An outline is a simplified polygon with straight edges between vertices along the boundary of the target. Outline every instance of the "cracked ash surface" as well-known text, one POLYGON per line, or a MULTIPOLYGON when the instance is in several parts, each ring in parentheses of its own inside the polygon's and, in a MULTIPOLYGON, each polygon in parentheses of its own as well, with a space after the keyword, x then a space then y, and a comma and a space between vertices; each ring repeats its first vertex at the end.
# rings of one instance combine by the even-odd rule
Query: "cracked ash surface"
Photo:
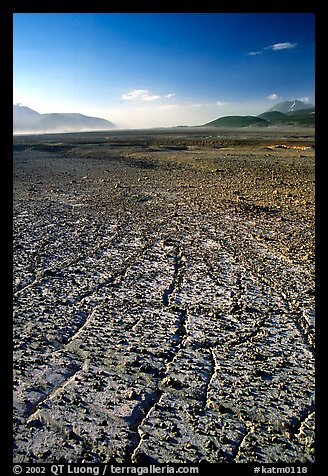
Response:
POLYGON ((314 139, 312 131, 285 133, 262 131, 206 133, 199 130, 192 132, 120 132, 18 137, 14 139, 14 433, 14 462, 124 462, 128 463, 271 462, 314 462, 314 139))

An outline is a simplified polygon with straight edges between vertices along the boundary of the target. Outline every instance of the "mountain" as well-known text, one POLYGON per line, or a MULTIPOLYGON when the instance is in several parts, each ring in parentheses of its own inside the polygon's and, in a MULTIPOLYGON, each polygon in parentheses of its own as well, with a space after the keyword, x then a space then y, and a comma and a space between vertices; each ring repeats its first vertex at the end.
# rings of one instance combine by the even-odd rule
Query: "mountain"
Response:
POLYGON ((282 124, 289 125, 310 126, 315 127, 315 111, 313 107, 309 107, 308 109, 301 109, 284 113, 276 111, 266 112, 258 116, 268 121, 270 125, 277 124, 275 125, 282 124))
POLYGON ((101 118, 85 116, 85 115, 74 113, 59 113, 41 114, 27 107, 19 105, 13 105, 13 133, 31 133, 74 132, 78 132, 96 130, 111 130, 117 127, 111 122, 101 118))
POLYGON ((287 113, 296 111, 310 109, 315 107, 311 104, 304 103, 303 101, 298 100, 294 100, 292 101, 286 101, 279 103, 272 107, 268 110, 265 112, 277 111, 283 113, 287 113))
POLYGON ((204 126, 223 127, 237 127, 258 126, 266 126, 269 124, 266 120, 256 116, 225 116, 217 119, 208 123, 204 124, 204 126))
POLYGON ((209 127, 225 127, 230 128, 256 126, 284 125, 303 126, 315 127, 315 107, 311 104, 307 104, 298 100, 293 101, 285 101, 274 106, 267 111, 256 116, 224 116, 207 123, 199 127, 211 126, 209 127))
POLYGON ((271 122, 284 121, 287 116, 283 113, 278 111, 268 111, 270 112, 266 112, 259 114, 261 115, 257 116, 267 121, 271 122))
POLYGON ((13 117, 14 133, 16 129, 20 130, 25 128, 27 124, 31 127, 33 127, 35 123, 36 125, 40 119, 41 115, 35 111, 29 108, 24 106, 14 105, 13 108, 13 117))

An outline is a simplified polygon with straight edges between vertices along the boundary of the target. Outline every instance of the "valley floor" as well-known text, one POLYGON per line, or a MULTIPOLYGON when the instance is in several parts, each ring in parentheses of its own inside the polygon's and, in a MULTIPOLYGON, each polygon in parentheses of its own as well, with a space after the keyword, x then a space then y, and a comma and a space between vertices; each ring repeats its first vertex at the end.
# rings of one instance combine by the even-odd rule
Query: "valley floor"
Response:
POLYGON ((14 143, 14 462, 85 462, 166 463, 235 463, 258 462, 313 463, 314 453, 314 139, 297 133, 291 137, 248 135, 217 137, 183 134, 140 136, 136 133, 94 134, 15 138, 14 143))

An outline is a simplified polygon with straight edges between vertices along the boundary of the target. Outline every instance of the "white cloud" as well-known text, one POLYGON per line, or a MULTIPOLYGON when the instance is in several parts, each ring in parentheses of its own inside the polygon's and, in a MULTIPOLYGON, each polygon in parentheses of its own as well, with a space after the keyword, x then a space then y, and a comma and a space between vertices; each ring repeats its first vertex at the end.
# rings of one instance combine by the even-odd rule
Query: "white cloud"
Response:
POLYGON ((144 89, 134 89, 127 93, 122 95, 121 98, 124 101, 154 101, 162 99, 169 99, 175 95, 174 93, 170 93, 165 95, 158 95, 152 94, 150 90, 144 89))
POLYGON ((292 49, 296 47, 297 45, 297 43, 285 42, 281 42, 283 43, 276 43, 269 46, 265 49, 270 49, 274 51, 279 51, 288 49, 292 49))
POLYGON ((292 49, 296 47, 297 45, 297 43, 286 42, 282 42, 280 43, 276 43, 263 48, 262 49, 262 50, 253 51, 249 51, 248 54, 250 56, 254 56, 263 54, 263 51, 266 50, 278 51, 292 49))
POLYGON ((228 102, 220 101, 216 101, 216 105, 220 107, 223 107, 228 105, 229 104, 228 102))
POLYGON ((296 98, 299 100, 307 104, 310 102, 310 98, 308 97, 299 97, 301 98, 296 98))
POLYGON ((274 100, 280 99, 278 98, 280 97, 276 94, 274 93, 272 94, 267 96, 267 99, 274 100))
POLYGON ((125 94, 122 95, 122 100, 140 100, 144 101, 155 100, 159 98, 159 96, 155 95, 151 95, 149 90, 141 89, 135 89, 125 94))

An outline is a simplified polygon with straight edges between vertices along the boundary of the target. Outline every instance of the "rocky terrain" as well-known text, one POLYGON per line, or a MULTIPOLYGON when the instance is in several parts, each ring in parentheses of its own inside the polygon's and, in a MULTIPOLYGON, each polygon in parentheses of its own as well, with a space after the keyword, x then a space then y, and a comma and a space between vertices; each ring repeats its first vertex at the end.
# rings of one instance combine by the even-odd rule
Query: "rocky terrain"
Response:
POLYGON ((314 463, 314 138, 312 132, 247 131, 215 134, 198 130, 194 133, 126 132, 14 137, 14 357, 14 462, 69 462, 182 463, 236 463, 257 462, 314 463))

